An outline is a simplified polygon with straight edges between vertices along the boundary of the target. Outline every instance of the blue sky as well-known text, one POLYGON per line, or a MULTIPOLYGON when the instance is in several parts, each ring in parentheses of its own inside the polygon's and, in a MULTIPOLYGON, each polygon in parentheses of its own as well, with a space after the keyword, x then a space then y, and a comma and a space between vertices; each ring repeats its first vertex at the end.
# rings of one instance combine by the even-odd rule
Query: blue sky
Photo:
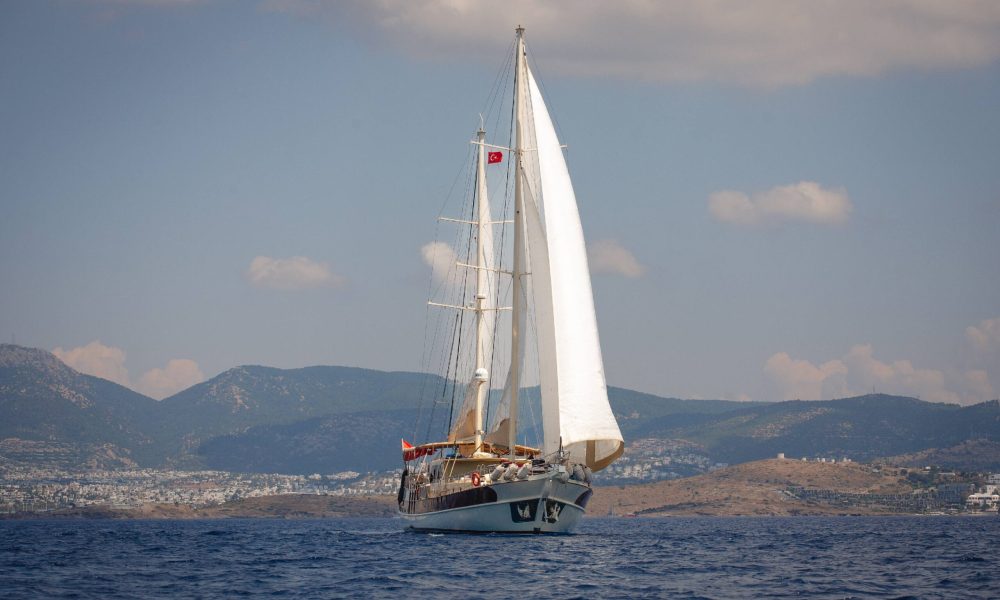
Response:
POLYGON ((872 390, 968 404, 997 397, 1000 385, 1000 12, 992 2, 919 3, 661 3, 546 3, 227 1, 120 1, 5 2, 0 15, 0 339, 53 350, 70 364, 160 397, 241 363, 290 367, 337 364, 392 370, 420 369, 429 268, 419 250, 435 237, 435 217, 460 166, 516 24, 521 22, 564 142, 588 240, 608 383, 679 397, 772 399, 833 397, 872 390))

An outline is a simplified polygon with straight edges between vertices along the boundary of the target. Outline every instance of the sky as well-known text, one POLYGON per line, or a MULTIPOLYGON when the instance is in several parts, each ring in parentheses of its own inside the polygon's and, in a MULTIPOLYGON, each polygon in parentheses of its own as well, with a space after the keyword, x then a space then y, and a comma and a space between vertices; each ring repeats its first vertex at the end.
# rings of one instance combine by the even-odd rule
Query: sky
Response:
POLYGON ((5 1, 0 9, 0 339, 51 350, 69 365, 161 398, 240 364, 260 364, 284 368, 331 364, 390 370, 420 369, 436 217, 460 168, 517 24, 526 26, 529 51, 564 142, 586 236, 608 384, 667 396, 751 400, 828 399, 875 391, 964 404, 994 399, 1000 387, 1000 3, 954 1, 733 2, 380 0, 371 2, 176 0, 5 1))

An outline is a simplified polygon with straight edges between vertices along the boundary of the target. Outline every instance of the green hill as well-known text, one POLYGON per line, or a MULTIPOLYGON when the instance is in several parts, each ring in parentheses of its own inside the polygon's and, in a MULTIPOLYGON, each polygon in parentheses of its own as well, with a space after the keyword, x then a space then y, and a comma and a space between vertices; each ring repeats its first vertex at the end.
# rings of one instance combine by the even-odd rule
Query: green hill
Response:
MULTIPOLYGON (((215 456, 211 449, 223 447, 226 441, 258 457, 266 452, 279 452, 269 436, 279 431, 281 427, 299 424, 297 431, 305 431, 317 418, 375 411, 384 412, 390 419, 401 410, 417 409, 421 387, 440 385, 440 378, 421 374, 397 372, 391 373, 356 368, 319 366, 285 370, 259 366, 240 366, 163 400, 158 408, 165 446, 164 454, 180 464, 198 464, 203 456, 215 456), (245 439, 236 443, 239 436, 260 438, 262 447, 255 451, 245 439), (202 445, 218 437, 218 441, 205 449, 202 445)), ((208 466, 223 464, 239 467, 240 461, 228 458, 209 461, 208 466)), ((248 458, 244 470, 261 470, 250 466, 268 462, 248 458)), ((365 430, 369 436, 378 434, 373 430, 365 430)), ((288 463, 278 460, 275 465, 288 463)))
MULTIPOLYGON (((46 351, 0 344, 0 458, 19 464, 51 464, 55 457, 62 466, 127 465, 296 473, 381 470, 398 466, 398 438, 420 441, 442 434, 447 425, 450 390, 439 376, 328 366, 287 369, 252 366, 237 367, 159 402, 103 379, 77 373, 46 351)), ((828 401, 763 403, 664 398, 611 386, 608 396, 627 442, 642 439, 683 440, 713 460, 736 464, 776 455, 845 457, 864 460, 958 446, 968 439, 1000 441, 1000 401, 963 407, 883 394, 828 401)), ((979 458, 978 464, 1000 464, 1000 457, 979 458)), ((522 431, 530 435, 532 419, 526 419, 522 431)), ((525 391, 525 398, 538 397, 536 389, 525 391)))
POLYGON ((950 404, 930 403, 911 398, 876 394, 830 401, 792 401, 756 405, 720 414, 700 423, 663 428, 650 432, 652 437, 683 439, 702 445, 714 459, 734 463, 773 457, 778 451, 793 456, 815 456, 848 457, 858 461, 909 453, 929 448, 949 447, 971 438, 1000 439, 1000 402, 992 401, 965 407, 950 404))
POLYGON ((46 351, 10 345, 0 345, 0 439, 17 439, 56 442, 66 442, 92 447, 110 445, 140 463, 157 460, 149 453, 155 441, 150 433, 155 427, 154 414, 157 402, 111 381, 78 373, 46 351))

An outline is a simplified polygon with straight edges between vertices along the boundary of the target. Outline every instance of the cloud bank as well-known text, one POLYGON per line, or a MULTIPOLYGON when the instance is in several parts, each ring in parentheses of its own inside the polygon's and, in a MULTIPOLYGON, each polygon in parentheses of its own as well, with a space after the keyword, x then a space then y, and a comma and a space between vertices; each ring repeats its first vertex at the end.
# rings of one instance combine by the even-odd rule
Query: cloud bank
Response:
POLYGON ((434 60, 461 60, 472 58, 491 66, 498 63, 497 49, 509 46, 516 23, 526 25, 529 46, 537 39, 537 52, 547 72, 586 77, 605 77, 662 82, 708 81, 772 87, 803 84, 828 76, 874 76, 895 70, 965 68, 986 65, 1000 58, 1000 3, 989 0, 888 0, 877 2, 866 0, 777 0, 692 2, 687 0, 619 0, 612 2, 601 0, 508 0, 501 2, 470 0, 264 0, 265 9, 326 22, 346 34, 356 36, 375 47, 392 46, 405 55, 434 60))
POLYGON ((830 378, 847 376, 847 368, 841 360, 832 360, 817 366, 805 360, 798 360, 791 358, 785 351, 773 355, 765 362, 764 371, 780 388, 783 400, 800 399, 827 399, 832 397, 828 390, 824 390, 824 383, 830 378))
POLYGON ((872 345, 855 345, 842 357, 817 365, 803 359, 794 359, 785 352, 774 353, 765 363, 764 372, 775 385, 783 400, 800 399, 806 400, 829 399, 854 396, 873 392, 912 396, 928 401, 962 404, 971 404, 995 398, 994 391, 986 370, 949 371, 915 368, 909 360, 885 362, 875 358, 872 345))
POLYGON ((274 258, 265 256, 257 256, 251 262, 246 274, 249 281, 254 285, 258 287, 281 290, 297 290, 322 287, 334 287, 339 286, 346 282, 344 278, 332 272, 327 264, 317 262, 303 256, 296 256, 285 259, 274 258))
POLYGON ((138 391, 158 400, 165 398, 203 381, 206 378, 195 361, 188 359, 171 359, 164 368, 154 368, 142 375, 136 387, 138 391))
POLYGON ((1000 317, 981 321, 977 326, 968 326, 965 331, 966 338, 973 346, 976 349, 983 352, 987 352, 995 349, 1000 351, 1000 317))
POLYGON ((58 347, 53 350, 53 354, 70 367, 80 372, 109 380, 127 387, 131 385, 125 363, 126 355, 124 351, 118 348, 103 345, 98 339, 84 346, 68 350, 58 347))
POLYGON ((825 225, 838 225, 847 222, 853 206, 844 189, 826 189, 816 182, 803 181, 793 184, 780 186, 750 195, 738 191, 726 190, 711 194, 708 199, 709 212, 718 221, 738 226, 749 226, 790 222, 802 222, 825 225))
POLYGON ((98 341, 94 341, 86 345, 68 350, 58 347, 52 351, 54 355, 72 368, 82 373, 109 380, 159 400, 164 398, 204 380, 204 375, 195 361, 188 359, 170 359, 164 368, 154 368, 141 375, 137 385, 132 385, 125 363, 126 355, 125 351, 117 347, 107 346, 98 341))
POLYGON ((608 239, 596 241, 588 246, 588 258, 591 272, 595 274, 608 274, 619 275, 629 278, 638 278, 644 273, 645 269, 637 260, 631 252, 622 246, 617 241, 608 239))

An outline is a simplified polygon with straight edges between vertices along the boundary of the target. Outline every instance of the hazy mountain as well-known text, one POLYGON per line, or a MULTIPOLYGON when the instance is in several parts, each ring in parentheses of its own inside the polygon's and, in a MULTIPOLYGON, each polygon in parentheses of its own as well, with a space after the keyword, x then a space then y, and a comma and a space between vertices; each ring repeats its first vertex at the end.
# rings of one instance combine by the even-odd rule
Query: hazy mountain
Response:
MULTIPOLYGON (((417 408, 422 388, 440 385, 440 378, 415 373, 375 371, 357 368, 319 366, 287 370, 258 366, 240 366, 163 400, 158 408, 162 430, 166 438, 165 455, 182 464, 196 464, 202 456, 211 457, 219 455, 199 448, 208 440, 221 436, 235 444, 235 436, 259 440, 263 447, 258 450, 251 449, 252 441, 237 444, 249 453, 245 470, 267 470, 249 466, 264 464, 262 460, 250 457, 278 451, 267 436, 281 430, 279 426, 307 422, 319 417, 361 412, 382 411, 391 418, 402 410, 417 408)), ((236 464, 230 457, 209 460, 209 466, 236 464)), ((382 432, 370 429, 364 430, 369 438, 382 432)), ((220 448, 225 440, 220 440, 210 448, 220 448)), ((288 461, 276 460, 273 464, 288 464, 288 461)), ((303 424, 297 431, 305 432, 308 428, 303 424)), ((299 446, 313 448, 315 444, 299 446)))
POLYGON ((288 422, 316 416, 370 410, 392 410, 416 408, 419 398, 414 392, 424 385, 439 385, 440 378, 416 373, 388 372, 346 367, 318 366, 296 369, 281 369, 259 366, 241 366, 229 370, 205 382, 193 386, 162 401, 165 413, 183 420, 192 414, 198 414, 202 422, 191 425, 206 431, 235 428, 267 423, 288 422))
MULTIPOLYGON (((0 439, 15 438, 34 441, 69 442, 85 446, 111 447, 103 449, 144 462, 156 459, 148 455, 153 442, 151 435, 156 401, 115 383, 75 371, 47 351, 5 344, 0 346, 0 439)), ((81 459, 87 460, 85 448, 81 459)))
POLYGON ((310 474, 315 473, 327 474, 350 469, 361 471, 394 469, 400 465, 400 437, 410 437, 418 411, 409 408, 395 411, 367 411, 312 418, 288 424, 256 426, 241 433, 214 437, 199 446, 198 453, 201 460, 208 468, 221 470, 310 474))
POLYGON ((954 469, 970 471, 1000 471, 1000 442, 983 439, 970 439, 951 447, 926 449, 914 453, 890 457, 885 460, 892 464, 918 468, 933 465, 948 469, 954 469))
POLYGON ((256 366, 239 366, 159 402, 109 381, 78 373, 44 350, 7 345, 0 346, 0 440, 11 438, 50 445, 8 443, 0 448, 4 456, 32 457, 61 456, 61 462, 94 462, 87 457, 91 445, 108 445, 143 466, 217 467, 238 470, 281 470, 296 472, 309 470, 294 463, 317 464, 325 451, 332 457, 323 464, 364 469, 385 463, 386 453, 396 456, 401 431, 411 435, 413 417, 423 391, 441 387, 440 377, 411 373, 391 373, 347 367, 313 367, 285 370, 256 366), (301 436, 284 450, 274 437, 287 438, 290 434, 301 436), (321 419, 354 413, 368 413, 368 417, 321 419), (218 452, 220 448, 241 449, 236 455, 218 452), (314 423, 318 432, 309 440, 314 423), (373 461, 360 460, 369 454, 373 461))
POLYGON ((740 410, 770 404, 762 402, 743 402, 719 400, 686 400, 675 398, 666 398, 622 388, 608 387, 609 399, 623 435, 627 439, 657 436, 659 432, 711 422, 718 415, 740 410))
MULTIPOLYGON (((444 432, 451 395, 440 376, 324 366, 285 370, 259 366, 239 366, 159 402, 103 379, 77 373, 46 351, 2 344, 0 348, 0 458, 19 463, 52 463, 81 466, 122 466, 134 462, 144 466, 208 467, 236 471, 303 473, 392 468, 399 464, 398 441, 401 436, 417 442, 444 432)), ((968 439, 1000 440, 1000 402, 994 401, 968 407, 930 403, 903 397, 872 395, 833 401, 761 403, 663 398, 612 386, 608 394, 626 439, 654 438, 690 441, 715 461, 737 463, 770 457, 781 451, 790 456, 845 456, 858 460, 915 453, 932 448, 951 448, 968 439)), ((537 389, 526 390, 525 397, 537 396, 537 389)), ((530 431, 530 419, 522 430, 530 431)))
POLYGON ((742 407, 694 424, 666 427, 649 432, 652 437, 685 439, 702 445, 714 459, 734 463, 771 457, 780 451, 792 456, 846 456, 858 461, 916 452, 923 449, 951 447, 967 439, 982 438, 1000 440, 1000 402, 992 401, 966 407, 950 404, 930 403, 911 398, 874 394, 859 397, 827 401, 791 401, 742 407))

